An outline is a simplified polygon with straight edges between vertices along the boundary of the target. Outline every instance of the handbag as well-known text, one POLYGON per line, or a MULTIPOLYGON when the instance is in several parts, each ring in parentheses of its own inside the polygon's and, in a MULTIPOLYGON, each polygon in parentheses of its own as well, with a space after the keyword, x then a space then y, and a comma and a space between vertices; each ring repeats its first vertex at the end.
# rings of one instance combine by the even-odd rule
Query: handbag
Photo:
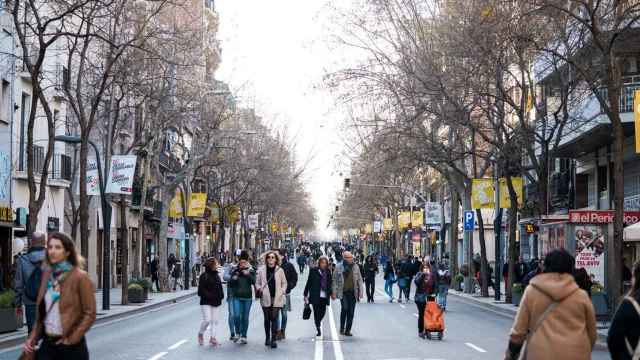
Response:
POLYGON ((310 319, 312 310, 309 304, 305 304, 305 306, 303 312, 303 320, 308 320, 310 319))

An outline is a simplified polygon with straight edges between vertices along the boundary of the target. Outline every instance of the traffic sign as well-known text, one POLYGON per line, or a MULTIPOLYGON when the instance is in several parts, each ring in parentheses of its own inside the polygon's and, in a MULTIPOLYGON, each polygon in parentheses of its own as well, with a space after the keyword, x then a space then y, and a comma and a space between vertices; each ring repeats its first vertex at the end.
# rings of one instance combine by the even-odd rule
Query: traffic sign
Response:
POLYGON ((473 231, 475 228, 475 212, 472 210, 466 210, 468 211, 464 211, 464 230, 467 231, 473 231))

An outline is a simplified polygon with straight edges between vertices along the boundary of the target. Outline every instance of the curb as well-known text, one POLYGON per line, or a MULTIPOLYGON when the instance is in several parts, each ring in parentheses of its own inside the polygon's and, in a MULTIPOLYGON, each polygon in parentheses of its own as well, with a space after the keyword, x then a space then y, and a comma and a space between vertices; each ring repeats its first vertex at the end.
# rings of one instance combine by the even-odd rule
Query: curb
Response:
MULTIPOLYGON (((497 314, 511 319, 515 318, 518 308, 514 306, 514 309, 505 309, 505 308, 481 301, 473 299, 473 297, 462 295, 454 291, 449 291, 449 295, 451 295, 462 302, 488 310, 497 314)), ((594 349, 603 350, 608 350, 607 341, 607 335, 599 332, 597 332, 597 338, 595 346, 594 344, 594 349)))
MULTIPOLYGON (((97 325, 119 319, 143 313, 177 302, 182 301, 197 295, 196 291, 191 293, 182 295, 175 298, 163 300, 146 306, 115 314, 107 315, 102 316, 96 319, 93 325, 97 325)), ((15 336, 9 337, 1 341, 0 342, 0 350, 5 350, 14 347, 23 343, 27 338, 26 334, 16 334, 15 336)))

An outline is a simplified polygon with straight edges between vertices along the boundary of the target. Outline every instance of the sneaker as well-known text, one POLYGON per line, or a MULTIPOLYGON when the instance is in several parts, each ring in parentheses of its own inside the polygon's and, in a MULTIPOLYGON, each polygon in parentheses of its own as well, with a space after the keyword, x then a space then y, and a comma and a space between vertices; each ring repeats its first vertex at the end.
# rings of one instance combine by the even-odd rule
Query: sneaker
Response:
POLYGON ((344 334, 344 336, 351 337, 354 335, 349 331, 346 331, 344 334))
POLYGON ((344 335, 345 333, 346 332, 342 329, 340 329, 340 335, 344 335))
POLYGON ((247 339, 246 337, 242 337, 239 339, 239 343, 243 345, 246 344, 247 344, 247 339))
POLYGON ((203 334, 198 334, 197 341, 198 339, 198 344, 201 346, 203 346, 204 341, 203 336, 203 334))
POLYGON ((235 343, 237 343, 239 339, 239 337, 235 335, 231 335, 230 340, 231 341, 235 343))

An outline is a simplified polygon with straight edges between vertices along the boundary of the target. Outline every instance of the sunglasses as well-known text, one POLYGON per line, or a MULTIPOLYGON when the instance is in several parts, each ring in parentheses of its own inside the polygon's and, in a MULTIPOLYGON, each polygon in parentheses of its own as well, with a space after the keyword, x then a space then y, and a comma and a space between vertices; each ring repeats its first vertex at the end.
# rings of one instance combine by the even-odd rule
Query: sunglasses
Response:
POLYGON ((267 259, 276 259, 276 257, 274 256, 267 256, 267 259))

